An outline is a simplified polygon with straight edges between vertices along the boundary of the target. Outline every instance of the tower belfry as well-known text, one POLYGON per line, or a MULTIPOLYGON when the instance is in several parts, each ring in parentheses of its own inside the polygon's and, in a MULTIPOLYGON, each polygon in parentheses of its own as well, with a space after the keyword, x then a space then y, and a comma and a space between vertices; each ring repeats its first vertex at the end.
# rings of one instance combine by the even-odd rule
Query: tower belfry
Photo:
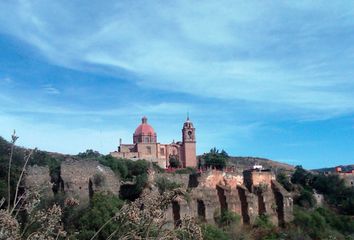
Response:
POLYGON ((189 117, 189 113, 188 113, 186 122, 183 124, 182 133, 182 162, 184 167, 195 167, 197 166, 196 153, 196 144, 195 129, 192 122, 190 121, 189 117))

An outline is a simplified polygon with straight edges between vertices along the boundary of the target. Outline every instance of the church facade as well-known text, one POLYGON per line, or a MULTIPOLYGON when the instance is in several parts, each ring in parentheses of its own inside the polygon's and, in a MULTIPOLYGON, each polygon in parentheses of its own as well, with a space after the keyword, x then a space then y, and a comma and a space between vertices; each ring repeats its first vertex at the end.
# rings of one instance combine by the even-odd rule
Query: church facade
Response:
POLYGON ((111 156, 118 158, 124 158, 133 160, 144 159, 149 161, 158 163, 159 167, 166 168, 170 166, 169 162, 170 158, 178 159, 182 167, 197 167, 196 150, 196 142, 195 129, 192 122, 190 121, 188 117, 182 128, 182 141, 174 142, 167 144, 162 144, 157 141, 157 135, 152 126, 148 124, 147 118, 143 117, 140 125, 136 129, 133 135, 133 144, 122 144, 121 139, 117 151, 111 152, 111 156))

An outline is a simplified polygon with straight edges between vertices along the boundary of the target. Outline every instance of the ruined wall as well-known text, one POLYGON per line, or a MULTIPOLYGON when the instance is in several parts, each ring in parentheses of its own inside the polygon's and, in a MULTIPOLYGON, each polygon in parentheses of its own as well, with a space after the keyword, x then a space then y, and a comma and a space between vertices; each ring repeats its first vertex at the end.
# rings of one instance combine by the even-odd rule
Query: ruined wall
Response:
POLYGON ((244 183, 247 188, 251 191, 253 191, 252 187, 256 187, 260 185, 270 185, 272 180, 275 180, 275 176, 272 172, 268 171, 251 170, 247 170, 243 172, 244 178, 244 183))
POLYGON ((69 196, 79 199, 84 202, 88 201, 91 195, 95 192, 99 191, 103 191, 110 192, 118 196, 120 184, 119 179, 115 175, 113 171, 108 167, 102 165, 95 161, 75 160, 65 160, 61 165, 61 178, 63 182, 64 187, 63 191, 69 196))
POLYGON ((52 181, 59 181, 58 190, 65 193, 67 197, 72 197, 79 200, 82 203, 88 202, 90 197, 96 192, 110 192, 118 196, 119 193, 120 183, 119 179, 115 176, 114 172, 108 167, 102 165, 95 161, 77 160, 69 159, 61 163, 59 179, 57 180, 51 179, 50 173, 48 167, 30 166, 26 169, 25 182, 26 188, 33 191, 34 190, 40 189, 44 195, 53 196, 52 184, 56 184, 52 181))
POLYGON ((346 186, 350 187, 354 187, 354 172, 349 172, 351 173, 339 173, 339 177, 345 181, 343 182, 347 185, 346 186))
MULTIPOLYGON (((187 201, 180 199, 173 203, 167 211, 166 216, 171 225, 177 225, 177 219, 181 218, 185 215, 191 215, 203 221, 211 224, 215 223, 215 217, 220 216, 221 212, 225 210, 236 213, 241 216, 243 224, 253 224, 259 215, 266 214, 274 225, 282 225, 287 222, 291 221, 293 216, 292 212, 293 208, 291 195, 275 180, 275 176, 270 172, 259 172, 245 171, 243 176, 236 173, 227 173, 215 170, 201 174, 198 178, 198 183, 196 187, 190 188, 187 201)), ((188 176, 187 174, 176 174, 168 179, 181 183, 185 186, 188 176)), ((169 174, 163 174, 168 177, 169 174)))
POLYGON ((170 181, 175 182, 181 185, 183 189, 184 188, 188 188, 189 181, 190 175, 188 174, 184 174, 166 173, 161 173, 156 176, 157 178, 159 177, 163 177, 169 180, 170 181))
POLYGON ((50 174, 49 167, 45 166, 39 166, 35 165, 33 166, 28 166, 25 173, 24 177, 25 187, 32 192, 35 191, 39 191, 44 195, 49 196, 53 196, 53 194, 51 180, 50 174))

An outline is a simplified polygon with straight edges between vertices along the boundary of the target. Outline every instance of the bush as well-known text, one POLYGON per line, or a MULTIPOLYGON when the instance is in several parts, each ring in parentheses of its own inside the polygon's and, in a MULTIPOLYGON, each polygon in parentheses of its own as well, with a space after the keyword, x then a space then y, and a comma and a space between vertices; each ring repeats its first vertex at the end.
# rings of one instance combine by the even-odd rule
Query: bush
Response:
POLYGON ((173 190, 182 186, 182 184, 171 181, 165 177, 160 177, 156 179, 156 184, 159 190, 160 194, 164 193, 167 189, 167 191, 173 190))
POLYGON ((296 204, 303 207, 308 208, 314 207, 316 203, 316 201, 314 197, 312 192, 308 190, 304 189, 301 189, 300 193, 301 194, 294 199, 295 204, 296 204))
POLYGON ((98 151, 95 151, 91 149, 86 150, 85 152, 81 153, 80 152, 77 156, 84 159, 94 159, 98 158, 102 156, 98 151))
POLYGON ((126 162, 131 160, 121 159, 117 159, 109 155, 108 155, 100 158, 99 157, 99 162, 103 165, 110 167, 114 173, 122 179, 124 179, 127 177, 128 173, 128 168, 126 162))
POLYGON ((148 177, 147 174, 148 173, 146 173, 136 176, 134 184, 127 184, 121 185, 119 194, 120 198, 124 200, 128 200, 133 201, 137 199, 140 195, 147 182, 148 177))
POLYGON ((228 240, 230 239, 228 235, 223 230, 218 228, 215 226, 207 224, 203 224, 205 225, 202 225, 202 229, 203 239, 206 240, 228 240))
POLYGON ((194 174, 196 173, 196 169, 191 167, 186 167, 188 168, 179 169, 174 172, 177 174, 194 174))
MULTIPOLYGON (((82 215, 79 220, 79 227, 80 233, 78 237, 80 239, 85 239, 88 235, 92 233, 92 231, 97 231, 104 224, 115 215, 115 214, 123 205, 123 201, 116 197, 111 194, 106 194, 98 193, 94 195, 92 199, 91 198, 90 206, 82 215)), ((100 233, 98 239, 107 239, 110 234, 116 229, 115 223, 109 223, 100 233)))
MULTIPOLYGON (((350 215, 354 215, 354 188, 348 187, 344 184, 343 180, 336 175, 328 175, 319 174, 315 175, 305 170, 301 166, 297 166, 295 171, 291 179, 293 183, 301 185, 305 190, 312 192, 314 189, 325 196, 325 200, 334 207, 335 207, 343 214, 350 215)), ((305 192, 302 192, 303 197, 309 199, 309 194, 305 192)))
POLYGON ((302 209, 298 208, 294 209, 294 223, 302 229, 307 233, 308 233, 311 238, 316 239, 322 239, 327 235, 326 231, 326 227, 327 228, 325 219, 322 215, 315 211, 302 210, 302 209))
POLYGON ((178 168, 181 167, 181 163, 180 162, 176 156, 170 156, 169 161, 169 163, 170 167, 174 168, 178 168))
POLYGON ((153 161, 152 166, 155 172, 160 173, 164 173, 165 171, 165 169, 161 168, 155 161, 154 163, 153 161))
POLYGON ((331 209, 320 207, 322 208, 317 208, 316 211, 317 212, 322 216, 323 216, 327 224, 332 228, 344 234, 354 234, 354 219, 348 216, 339 215, 330 210, 331 209))
POLYGON ((289 180, 289 178, 283 173, 279 173, 278 175, 277 173, 276 179, 286 190, 290 192, 291 191, 293 190, 293 187, 289 180))
POLYGON ((218 226, 225 227, 229 226, 233 224, 238 224, 240 222, 241 218, 238 214, 235 213, 230 211, 225 210, 223 211, 222 211, 220 216, 215 218, 218 223, 220 225, 218 226))
POLYGON ((261 215, 256 218, 254 226, 260 228, 266 229, 270 229, 274 227, 274 226, 271 221, 270 221, 268 216, 264 214, 261 215))
POLYGON ((297 166, 296 165, 294 174, 292 175, 291 182, 295 184, 298 184, 304 187, 304 188, 311 189, 311 184, 313 179, 313 175, 309 172, 302 168, 302 166, 297 166))

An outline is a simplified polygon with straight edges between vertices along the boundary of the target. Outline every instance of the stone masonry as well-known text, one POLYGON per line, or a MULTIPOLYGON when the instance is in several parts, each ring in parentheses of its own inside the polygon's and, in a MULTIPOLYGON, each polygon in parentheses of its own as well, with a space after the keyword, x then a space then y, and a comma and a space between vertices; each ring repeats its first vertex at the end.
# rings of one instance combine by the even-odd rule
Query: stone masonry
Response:
MULTIPOLYGON (((101 165, 97 161, 81 160, 68 159, 62 162, 60 170, 60 176, 58 180, 59 191, 64 193, 69 198, 73 198, 78 200, 82 203, 87 203, 94 192, 110 192, 117 196, 118 196, 120 187, 120 182, 112 170, 108 167, 101 165)), ((39 189, 46 195, 53 196, 52 185, 53 184, 48 167, 30 166, 27 169, 25 177, 25 187, 30 190, 39 189)))
POLYGON ((64 187, 62 190, 69 196, 78 199, 83 202, 88 201, 89 197, 95 192, 110 192, 117 196, 118 196, 119 192, 120 184, 119 180, 111 169, 98 163, 97 161, 73 160, 66 160, 61 165, 61 178, 63 182, 64 187))
MULTIPOLYGON (((244 171, 243 176, 236 173, 227 173, 220 171, 213 170, 199 175, 197 187, 192 188, 189 194, 188 201, 181 198, 177 199, 166 212, 166 217, 171 225, 176 225, 184 215, 190 215, 211 224, 215 223, 215 219, 225 210, 236 213, 241 216, 243 224, 253 224, 258 216, 263 214, 267 215, 273 224, 281 226, 292 220, 293 216, 292 212, 293 208, 291 195, 275 180, 274 174, 269 171, 260 171, 256 170, 244 171)), ((186 182, 186 175, 180 176, 176 174, 169 177, 170 180, 180 183, 187 188, 186 182)))

